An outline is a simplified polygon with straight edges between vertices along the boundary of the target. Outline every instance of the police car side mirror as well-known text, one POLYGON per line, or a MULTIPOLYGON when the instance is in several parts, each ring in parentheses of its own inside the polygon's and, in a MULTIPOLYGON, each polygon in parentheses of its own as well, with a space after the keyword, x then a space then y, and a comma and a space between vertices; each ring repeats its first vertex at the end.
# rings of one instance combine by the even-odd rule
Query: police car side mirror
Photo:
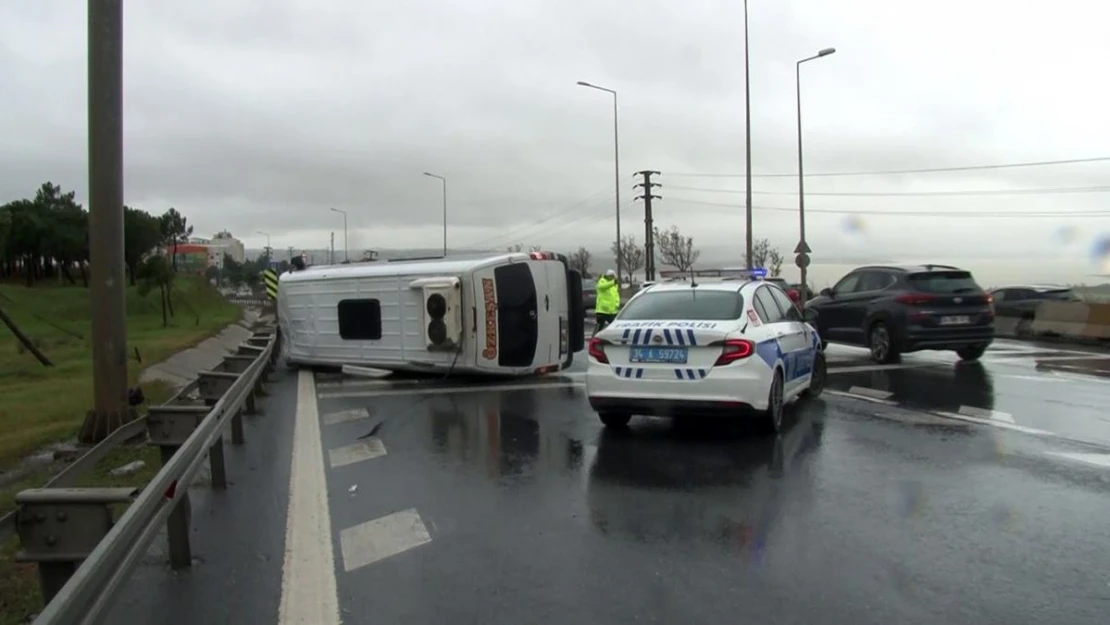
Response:
POLYGON ((804 310, 803 315, 804 320, 811 325, 816 324, 818 317, 818 311, 814 309, 810 308, 804 310))

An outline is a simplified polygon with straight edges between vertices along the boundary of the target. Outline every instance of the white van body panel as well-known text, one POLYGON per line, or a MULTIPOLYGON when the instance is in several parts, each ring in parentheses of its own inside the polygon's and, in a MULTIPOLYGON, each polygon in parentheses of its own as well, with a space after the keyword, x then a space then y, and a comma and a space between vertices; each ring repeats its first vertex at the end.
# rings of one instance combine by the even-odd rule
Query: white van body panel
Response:
POLYGON ((513 376, 528 375, 543 367, 558 368, 568 355, 560 352, 560 315, 565 318, 569 308, 565 265, 557 260, 533 260, 524 252, 472 258, 404 261, 312 267, 280 276, 277 306, 284 354, 292 364, 329 366, 356 365, 398 371, 487 374, 513 376), (524 263, 532 272, 538 305, 536 312, 537 330, 535 358, 526 366, 508 367, 498 365, 501 343, 498 329, 497 268, 524 263), (425 294, 433 292, 447 293, 452 284, 457 293, 457 306, 450 307, 450 314, 456 314, 462 343, 444 350, 429 349, 425 294), (340 334, 339 303, 345 300, 377 300, 380 317, 380 338, 364 340, 343 339, 340 334))

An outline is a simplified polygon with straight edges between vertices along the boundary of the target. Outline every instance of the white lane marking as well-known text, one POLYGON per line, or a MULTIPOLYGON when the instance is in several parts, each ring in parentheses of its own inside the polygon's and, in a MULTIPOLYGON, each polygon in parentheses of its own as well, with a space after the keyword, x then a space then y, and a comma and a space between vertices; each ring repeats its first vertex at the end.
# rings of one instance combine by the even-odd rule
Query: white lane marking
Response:
POLYGON ((451 394, 485 392, 500 392, 518 390, 551 389, 585 386, 583 382, 567 381, 563 382, 523 384, 485 385, 450 388, 400 389, 395 390, 359 391, 331 393, 323 393, 318 396, 321 399, 363 398, 367 397, 442 394, 451 394))
POLYGON ((994 420, 1012 424, 1015 423, 1013 417, 1008 413, 993 410, 961 405, 958 409, 958 413, 965 416, 977 418, 994 420))
POLYGON ((329 450, 329 460, 331 468, 341 467, 386 455, 386 450, 381 440, 376 437, 369 437, 356 443, 329 450))
POLYGON ((378 380, 347 380, 335 382, 316 382, 317 389, 344 389, 384 387, 389 387, 392 383, 388 381, 378 380))
POLYGON ((893 394, 892 392, 879 390, 866 387, 853 386, 849 388, 848 393, 868 397, 874 399, 889 399, 893 394))
MULTIPOLYGON (((855 372, 862 372, 884 370, 893 370, 917 368, 936 366, 936 363, 913 363, 911 364, 866 365, 856 366, 846 366, 842 367, 828 366, 827 371, 828 374, 855 372)), ((829 365, 835 364, 830 361, 829 365)))
POLYGON ((1065 459, 1094 465, 1106 468, 1110 468, 1110 454, 1076 453, 1048 452, 1048 455, 1054 456, 1065 459))
POLYGON ((828 389, 825 392, 829 394, 876 403, 889 406, 898 406, 897 402, 891 400, 883 399, 847 392, 828 389))
POLYGON ((1053 432, 1019 425, 1003 421, 975 417, 944 411, 936 411, 932 413, 948 418, 1006 429, 1036 435, 1045 435, 1063 439, 1067 438, 1053 432))
POLYGON ((332 425, 369 418, 369 411, 365 408, 352 409, 334 412, 324 415, 323 422, 326 425, 332 425))
POLYGON ((312 372, 300 371, 298 378, 298 391, 292 454, 282 586, 278 623, 282 625, 337 625, 341 623, 338 601, 330 517, 319 418, 312 372))
POLYGON ((1079 355, 1078 353, 1074 355, 1048 356, 999 356, 982 359, 988 362, 1003 364, 1024 361, 1047 362, 1077 360, 1106 360, 1110 359, 1110 355, 1100 354, 1087 354, 1079 355))
POLYGON ((408 509, 345 529, 340 532, 340 544, 345 572, 349 572, 424 544, 429 543, 432 539, 416 509, 408 509))

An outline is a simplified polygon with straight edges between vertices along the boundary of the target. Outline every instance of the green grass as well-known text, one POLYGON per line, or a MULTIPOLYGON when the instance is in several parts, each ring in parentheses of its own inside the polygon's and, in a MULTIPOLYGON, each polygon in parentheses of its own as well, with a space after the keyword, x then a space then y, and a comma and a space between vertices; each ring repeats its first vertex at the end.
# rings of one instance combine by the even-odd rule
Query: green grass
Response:
MULTIPOLYGON (((0 470, 9 469, 25 456, 47 444, 68 439, 75 435, 92 403, 92 373, 90 323, 91 305, 88 288, 69 286, 37 286, 32 288, 0 285, 0 304, 16 324, 53 363, 55 367, 43 367, 6 328, 0 327, 0 470)), ((131 288, 127 294, 128 372, 131 385, 135 385, 141 370, 201 341, 238 319, 241 311, 199 278, 180 276, 175 285, 175 315, 164 328, 157 293, 142 298, 131 288), (135 349, 142 358, 142 363, 136 362, 135 349)))
MULTIPOLYGON (((28 288, 0 284, 0 305, 19 327, 56 366, 45 368, 4 327, 0 326, 0 470, 10 469, 28 454, 48 444, 74 438, 92 402, 92 372, 90 328, 91 303, 87 288, 51 285, 28 288)), ((175 287, 175 317, 163 328, 157 293, 143 299, 132 288, 127 292, 129 379, 134 386, 142 369, 196 344, 237 320, 242 312, 198 278, 180 277, 175 287), (141 364, 135 360, 135 348, 143 358, 141 364)), ((20 549, 17 536, 0 545, 0 625, 16 625, 42 606, 35 565, 14 563, 14 554, 20 549)), ((157 448, 142 445, 121 447, 109 453, 75 486, 144 486, 161 467, 157 448), (110 475, 112 469, 138 459, 146 465, 134 475, 117 478, 110 475)), ((0 489, 0 517, 14 508, 14 496, 23 489, 40 487, 49 480, 56 466, 29 475, 0 489)), ((175 391, 161 382, 142 384, 148 404, 164 403, 175 391)))

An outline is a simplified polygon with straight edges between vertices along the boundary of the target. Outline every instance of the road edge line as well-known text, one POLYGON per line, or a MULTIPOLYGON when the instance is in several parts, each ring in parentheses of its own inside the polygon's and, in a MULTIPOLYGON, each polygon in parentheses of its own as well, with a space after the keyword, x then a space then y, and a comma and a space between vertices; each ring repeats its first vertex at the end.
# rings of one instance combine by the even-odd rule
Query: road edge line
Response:
POLYGON ((314 376, 311 372, 303 370, 298 373, 297 399, 290 471, 289 498, 281 591, 278 618, 279 625, 341 625, 329 502, 314 376))

